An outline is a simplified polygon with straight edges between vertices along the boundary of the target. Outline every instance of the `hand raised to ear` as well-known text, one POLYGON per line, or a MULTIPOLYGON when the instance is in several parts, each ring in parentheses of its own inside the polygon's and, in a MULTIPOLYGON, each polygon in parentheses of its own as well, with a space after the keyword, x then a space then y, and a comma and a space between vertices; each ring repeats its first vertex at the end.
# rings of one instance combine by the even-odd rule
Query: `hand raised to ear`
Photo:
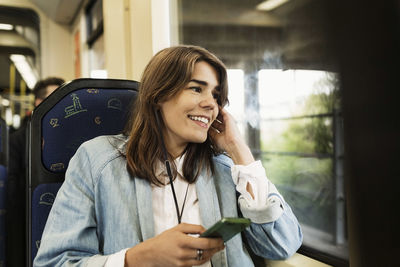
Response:
POLYGON ((236 165, 247 165, 254 161, 254 158, 250 150, 240 132, 232 115, 228 113, 224 108, 220 108, 217 118, 213 123, 209 131, 210 136, 218 147, 219 148, 227 152, 236 165))

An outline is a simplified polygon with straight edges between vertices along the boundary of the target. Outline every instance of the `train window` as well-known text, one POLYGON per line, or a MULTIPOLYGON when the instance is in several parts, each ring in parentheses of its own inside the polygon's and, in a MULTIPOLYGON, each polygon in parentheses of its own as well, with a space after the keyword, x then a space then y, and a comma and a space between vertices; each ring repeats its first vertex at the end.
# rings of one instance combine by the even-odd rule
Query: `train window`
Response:
POLYGON ((264 1, 258 0, 243 1, 239 0, 206 0, 202 1, 190 0, 178 0, 179 43, 203 46, 220 57, 228 67, 228 74, 230 106, 228 110, 234 114, 255 156, 263 162, 268 176, 277 186, 298 217, 304 233, 304 241, 300 252, 321 261, 337 266, 348 265, 347 239, 345 219, 345 206, 343 172, 343 133, 339 81, 336 62, 330 47, 325 1, 311 0, 264 1), (272 1, 278 4, 271 6, 272 1))
POLYGON ((230 87, 228 98, 230 103, 226 108, 232 115, 235 119, 237 123, 242 134, 245 134, 245 129, 244 106, 244 72, 240 69, 229 69, 227 70, 229 89, 230 87))
POLYGON ((107 78, 107 72, 105 69, 105 59, 104 40, 103 11, 103 5, 102 0, 91 0, 86 8, 87 39, 87 43, 89 47, 89 65, 90 77, 95 78, 107 78))
POLYGON ((88 37, 87 42, 90 47, 103 33, 104 28, 103 27, 103 11, 102 0, 91 0, 88 5, 86 9, 86 13, 87 35, 88 37))

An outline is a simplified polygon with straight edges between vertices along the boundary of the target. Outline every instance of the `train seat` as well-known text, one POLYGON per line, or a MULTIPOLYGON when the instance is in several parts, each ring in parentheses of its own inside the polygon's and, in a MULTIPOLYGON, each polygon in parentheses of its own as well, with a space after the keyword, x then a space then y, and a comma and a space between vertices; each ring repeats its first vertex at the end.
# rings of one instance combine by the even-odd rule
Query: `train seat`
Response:
POLYGON ((81 144, 86 141, 100 135, 107 135, 121 133, 130 113, 130 108, 135 100, 137 94, 138 82, 127 80, 101 79, 77 79, 63 85, 56 90, 35 109, 29 126, 28 181, 27 185, 28 195, 28 231, 27 258, 28 266, 31 266, 40 245, 41 236, 49 213, 59 188, 64 180, 65 173, 70 159, 81 144))

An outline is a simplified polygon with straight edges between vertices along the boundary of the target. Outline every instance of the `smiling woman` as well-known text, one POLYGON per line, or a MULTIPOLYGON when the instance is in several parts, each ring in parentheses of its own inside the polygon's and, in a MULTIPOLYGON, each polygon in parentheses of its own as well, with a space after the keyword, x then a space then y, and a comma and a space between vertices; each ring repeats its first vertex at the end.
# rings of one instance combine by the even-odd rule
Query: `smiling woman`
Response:
POLYGON ((177 46, 162 50, 152 58, 144 71, 138 94, 138 99, 125 135, 99 137, 85 143, 80 147, 70 162, 64 183, 58 194, 48 220, 34 266, 53 266, 71 263, 85 263, 89 266, 136 266, 138 262, 147 266, 175 266, 229 267, 254 266, 248 250, 264 258, 284 259, 294 254, 301 244, 302 234, 298 222, 291 209, 267 177, 260 161, 255 161, 232 117, 223 107, 227 102, 227 82, 226 69, 221 61, 205 49, 194 46, 177 46), (222 238, 196 237, 222 218, 245 216, 252 222, 242 235, 237 235, 224 244, 222 238))
MULTIPOLYGON (((171 49, 165 49, 156 54, 146 67, 141 80, 139 101, 135 108, 132 123, 126 134, 131 136, 127 145, 128 162, 128 168, 132 174, 149 179, 156 184, 160 183, 155 176, 153 162, 163 158, 163 152, 160 146, 158 130, 154 116, 154 111, 160 109, 165 120, 160 121, 164 129, 166 147, 180 145, 181 150, 172 152, 177 154, 168 155, 171 162, 183 152, 182 144, 186 152, 186 163, 183 167, 184 177, 190 182, 194 181, 200 172, 201 168, 205 166, 207 170, 212 170, 211 158, 213 153, 208 147, 213 146, 216 152, 220 152, 217 146, 213 145, 213 141, 207 136, 207 131, 202 133, 200 128, 196 134, 203 138, 202 143, 197 145, 187 139, 183 143, 181 138, 176 140, 177 144, 169 143, 170 139, 185 134, 180 131, 187 132, 186 128, 195 123, 186 116, 190 115, 195 116, 207 114, 212 123, 218 112, 218 102, 223 106, 228 102, 227 97, 228 91, 226 70, 224 64, 216 57, 205 49, 194 47, 186 47, 182 46, 171 49), (183 110, 177 110, 178 97, 185 97, 185 101, 191 100, 187 103, 179 104, 183 110), (165 114, 163 106, 170 108, 173 113, 165 114), (213 100, 218 92, 218 100, 213 100), (196 107, 196 100, 201 106, 196 107), (194 114, 192 108, 196 108, 194 114), (188 143, 187 147, 184 143, 188 143)), ((177 170, 173 164, 173 173, 177 170)))
POLYGON ((163 134, 167 148, 174 158, 181 155, 189 142, 196 143, 202 143, 206 141, 209 128, 218 115, 218 104, 214 94, 219 85, 216 71, 211 65, 204 61, 201 61, 195 64, 192 78, 187 86, 174 97, 160 104, 165 126, 163 134))

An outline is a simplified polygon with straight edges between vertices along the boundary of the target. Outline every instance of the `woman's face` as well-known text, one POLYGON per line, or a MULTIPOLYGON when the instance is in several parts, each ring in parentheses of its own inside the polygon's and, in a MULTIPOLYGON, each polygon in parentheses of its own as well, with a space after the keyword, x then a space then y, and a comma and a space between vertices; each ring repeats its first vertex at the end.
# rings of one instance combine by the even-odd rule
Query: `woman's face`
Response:
POLYGON ((168 151, 175 157, 181 154, 189 142, 198 143, 206 142, 208 131, 212 123, 218 115, 218 106, 217 101, 219 84, 216 71, 211 65, 204 61, 196 62, 190 82, 176 95, 170 99, 160 104, 164 123, 163 135, 168 151))

